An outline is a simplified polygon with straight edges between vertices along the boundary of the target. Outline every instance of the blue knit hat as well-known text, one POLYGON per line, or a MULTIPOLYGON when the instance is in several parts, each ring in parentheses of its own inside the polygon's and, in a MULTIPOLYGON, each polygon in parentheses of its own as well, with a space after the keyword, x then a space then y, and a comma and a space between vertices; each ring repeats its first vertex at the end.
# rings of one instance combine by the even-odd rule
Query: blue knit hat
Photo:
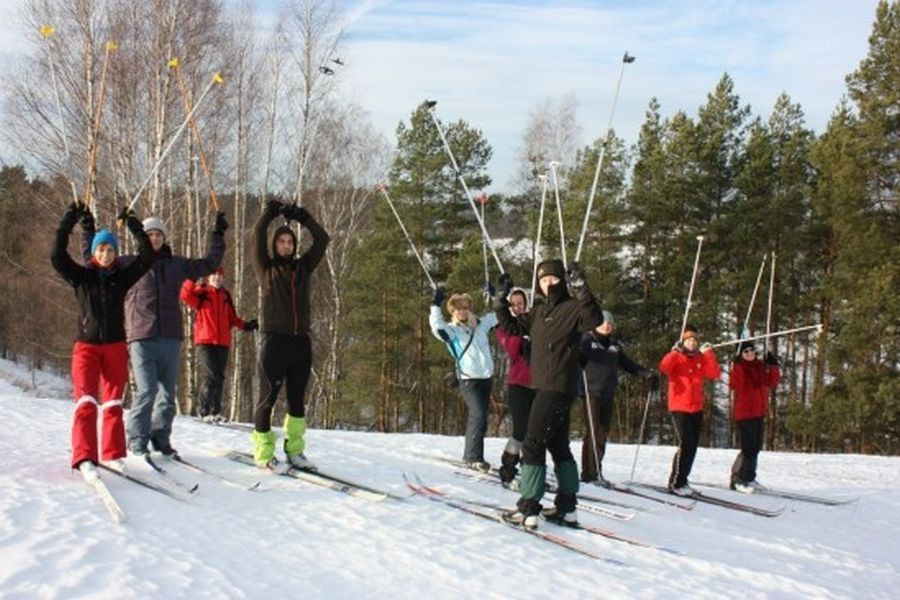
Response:
POLYGON ((111 245, 118 255, 118 242, 116 236, 110 231, 106 229, 102 229, 96 233, 92 241, 91 248, 91 254, 94 254, 100 244, 106 244, 111 245))

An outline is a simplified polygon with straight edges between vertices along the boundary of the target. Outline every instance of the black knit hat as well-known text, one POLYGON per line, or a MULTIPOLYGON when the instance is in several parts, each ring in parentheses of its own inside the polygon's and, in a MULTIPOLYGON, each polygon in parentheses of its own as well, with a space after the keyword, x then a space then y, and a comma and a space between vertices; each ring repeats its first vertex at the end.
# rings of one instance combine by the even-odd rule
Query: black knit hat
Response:
POLYGON ((549 259, 541 262, 538 266, 537 274, 538 280, 545 276, 551 275, 556 277, 563 281, 565 280, 565 268, 561 260, 557 259, 549 259))

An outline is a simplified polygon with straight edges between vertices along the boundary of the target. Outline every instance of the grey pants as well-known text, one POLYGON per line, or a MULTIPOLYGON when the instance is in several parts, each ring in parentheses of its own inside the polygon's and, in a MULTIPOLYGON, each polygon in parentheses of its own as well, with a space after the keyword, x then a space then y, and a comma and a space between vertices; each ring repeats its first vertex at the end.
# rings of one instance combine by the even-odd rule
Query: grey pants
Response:
POLYGON ((487 427, 487 420, 492 383, 492 379, 461 379, 460 384, 460 391, 468 409, 468 415, 465 436, 465 447, 463 460, 467 462, 484 461, 484 439, 487 427))
POLYGON ((126 430, 129 450, 134 453, 147 453, 149 443, 157 450, 164 450, 171 447, 170 439, 175 412, 175 389, 180 367, 180 352, 181 340, 168 338, 155 338, 129 342, 130 360, 136 383, 137 390, 126 419, 126 430))

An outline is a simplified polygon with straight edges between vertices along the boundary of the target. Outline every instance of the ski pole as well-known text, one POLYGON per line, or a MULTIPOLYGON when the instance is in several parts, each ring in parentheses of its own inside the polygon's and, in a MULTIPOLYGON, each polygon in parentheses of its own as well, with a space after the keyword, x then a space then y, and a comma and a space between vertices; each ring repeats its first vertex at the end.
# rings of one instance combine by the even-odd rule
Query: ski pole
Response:
MULTIPOLYGON (((55 34, 55 28, 48 24, 40 27, 40 34, 46 41, 45 45, 47 53, 48 64, 50 68, 51 78, 54 90, 57 116, 58 128, 62 139, 64 151, 64 155, 67 165, 70 158, 70 153, 67 130, 65 126, 61 105, 61 99, 51 45, 50 38, 55 34)), ((77 190, 73 179, 68 175, 64 174, 70 185, 74 203, 78 204, 77 190)))
MULTIPOLYGON (((766 335, 768 336, 771 331, 771 324, 773 308, 774 289, 775 277, 776 254, 773 250, 772 255, 768 296, 768 302, 766 322, 766 335)), ((764 353, 768 351, 768 344, 769 338, 767 337, 764 342, 764 353)))
POLYGON ((161 166, 164 160, 187 125, 190 119, 199 107, 214 84, 221 84, 224 80, 220 73, 216 72, 213 76, 210 82, 203 92, 173 136, 146 178, 126 208, 132 209, 146 186, 161 166))
POLYGON ((750 330, 749 327, 751 317, 761 280, 768 255, 764 255, 760 267, 746 315, 741 333, 742 336, 748 335, 750 330))
POLYGON ((681 340, 687 325, 687 322, 692 301, 692 296, 698 270, 699 262, 704 236, 697 236, 698 244, 688 296, 679 339, 681 340))
POLYGON ((490 248, 501 274, 505 272, 497 253, 493 241, 488 233, 484 223, 479 214, 474 201, 446 138, 443 130, 436 116, 434 109, 437 101, 426 101, 425 105, 433 121, 448 155, 455 173, 463 188, 468 201, 482 230, 482 233, 490 248))
POLYGON ((592 413, 588 382, 585 369, 582 369, 582 377, 584 386, 586 411, 588 419, 588 427, 590 436, 592 451, 595 462, 595 467, 599 478, 601 470, 599 455, 597 448, 596 435, 592 413))
POLYGON ((91 139, 94 145, 90 148, 88 167, 87 179, 83 201, 85 206, 90 207, 96 164, 96 160, 99 153, 99 134, 102 116, 102 111, 105 95, 105 86, 110 54, 119 48, 114 41, 108 41, 105 46, 105 51, 100 80, 97 105, 92 135, 91 139))
POLYGON ((772 333, 740 338, 710 345, 712 348, 716 348, 731 345, 738 344, 744 341, 751 341, 761 339, 768 339, 801 332, 809 331, 814 329, 821 333, 823 326, 820 324, 815 324, 781 331, 772 333))
POLYGON ((601 147, 597 165, 595 172, 578 244, 574 261, 578 262, 580 258, 586 234, 587 227, 595 196, 598 187, 599 179, 605 155, 606 148, 613 121, 621 84, 624 74, 625 66, 634 62, 635 57, 629 55, 627 50, 622 59, 622 64, 614 95, 613 101, 605 136, 601 143, 601 147))
POLYGON ((387 186, 383 184, 376 185, 376 190, 381 192, 387 201, 406 239, 409 244, 411 249, 422 268, 433 290, 437 290, 437 286, 433 280, 421 256, 413 243, 407 230, 394 205, 389 196, 387 186))
POLYGON ((564 267, 566 270, 568 268, 567 261, 564 228, 561 203, 556 170, 557 162, 551 160, 549 167, 552 174, 554 185, 554 190, 556 202, 559 228, 560 232, 561 255, 564 267))
MULTIPOLYGON (((487 246, 486 241, 483 236, 482 241, 482 248, 485 288, 484 292, 485 302, 488 303, 490 298, 488 288, 490 281, 488 260, 487 255, 487 246)), ((476 196, 481 208, 481 219, 483 223, 485 220, 485 206, 488 200, 486 194, 483 192, 476 196)))
POLYGON ((172 58, 167 65, 174 70, 176 74, 176 78, 183 101, 185 113, 188 115, 188 120, 198 148, 199 161, 206 177, 209 196, 215 212, 219 212, 220 208, 213 185, 212 175, 201 140, 199 129, 191 111, 191 105, 184 79, 180 66, 180 62, 178 58, 172 58))
POLYGON ((531 290, 531 306, 533 306, 536 291, 537 281, 537 271, 541 246, 542 236, 542 226, 544 218, 544 211, 547 192, 547 188, 548 178, 546 174, 538 176, 542 183, 542 191, 540 205, 539 218, 535 244, 533 254, 533 270, 531 290))
POLYGON ((634 477, 639 454, 639 450, 642 443, 644 429, 647 418, 652 395, 652 390, 648 390, 647 396, 644 409, 638 437, 629 481, 634 481, 634 477))

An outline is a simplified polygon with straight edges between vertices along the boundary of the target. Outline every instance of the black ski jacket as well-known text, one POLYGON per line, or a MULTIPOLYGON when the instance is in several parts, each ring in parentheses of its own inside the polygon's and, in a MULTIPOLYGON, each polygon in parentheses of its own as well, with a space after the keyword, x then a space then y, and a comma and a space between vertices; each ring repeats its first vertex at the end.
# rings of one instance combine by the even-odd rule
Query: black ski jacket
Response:
POLYGON ((580 361, 586 376, 588 387, 587 392, 591 398, 597 398, 604 402, 612 400, 618 383, 618 369, 620 368, 632 375, 638 375, 649 370, 636 363, 625 353, 623 345, 616 337, 601 335, 592 330, 583 334, 580 344, 580 361))
POLYGON ((523 336, 528 335, 531 339, 531 355, 532 385, 535 389, 554 391, 573 397, 578 393, 580 375, 578 360, 578 346, 582 332, 595 328, 603 322, 602 309, 587 286, 582 287, 575 299, 568 294, 565 281, 551 288, 546 302, 535 306, 530 312, 515 317, 510 313, 508 301, 503 297, 496 299, 494 306, 500 325, 507 333, 523 336))
POLYGON ((52 265, 62 278, 73 287, 79 307, 79 317, 76 341, 98 344, 126 341, 124 307, 126 293, 153 266, 154 254, 148 237, 141 227, 138 220, 132 234, 137 241, 139 253, 137 259, 122 267, 117 259, 109 269, 102 269, 91 262, 84 266, 77 263, 69 256, 67 248, 70 234, 74 227, 60 227, 57 231, 51 258, 52 265))
MULTIPOLYGON (((296 335, 309 333, 310 319, 310 276, 323 257, 330 239, 329 235, 310 215, 301 223, 312 235, 312 246, 299 258, 292 257, 285 259, 279 258, 274 248, 275 238, 282 231, 293 233, 286 225, 279 227, 271 239, 271 256, 267 236, 267 228, 276 216, 264 211, 253 228, 253 265, 262 294, 261 332, 296 335)), ((298 246, 295 236, 295 253, 298 246)))

